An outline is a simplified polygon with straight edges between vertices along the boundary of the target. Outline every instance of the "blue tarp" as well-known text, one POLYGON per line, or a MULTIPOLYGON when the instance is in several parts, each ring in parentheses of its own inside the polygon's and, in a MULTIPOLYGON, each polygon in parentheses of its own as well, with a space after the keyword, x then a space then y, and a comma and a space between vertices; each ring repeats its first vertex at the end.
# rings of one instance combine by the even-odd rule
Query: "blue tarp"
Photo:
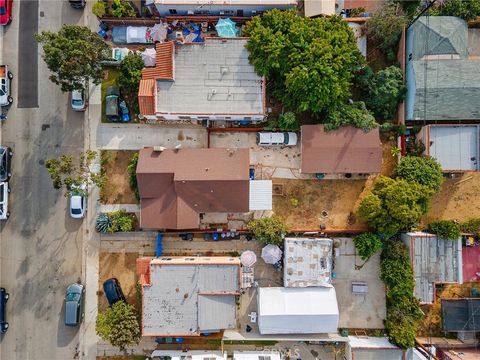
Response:
POLYGON ((162 243, 163 238, 163 234, 161 233, 157 233, 156 240, 156 257, 158 257, 162 256, 163 250, 163 241, 162 243))

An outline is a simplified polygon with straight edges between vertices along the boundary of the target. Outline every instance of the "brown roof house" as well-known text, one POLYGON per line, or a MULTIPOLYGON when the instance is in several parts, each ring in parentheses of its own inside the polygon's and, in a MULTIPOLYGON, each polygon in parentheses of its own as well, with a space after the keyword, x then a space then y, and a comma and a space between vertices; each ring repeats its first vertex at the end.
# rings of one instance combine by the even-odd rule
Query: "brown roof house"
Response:
POLYGON ((305 125, 301 127, 301 173, 343 174, 352 173, 376 173, 380 172, 382 161, 382 149, 378 129, 374 129, 366 133, 363 130, 352 127, 342 127, 336 130, 327 132, 324 129, 323 125, 305 125))
POLYGON ((140 151, 137 169, 137 179, 141 202, 140 227, 148 229, 193 229, 199 227, 199 215, 203 213, 244 213, 253 210, 271 210, 271 194, 272 188, 271 181, 259 180, 263 186, 258 187, 257 181, 249 181, 249 149, 224 149, 220 148, 198 149, 167 149, 145 148, 140 151))
POLYGON ((137 273, 140 279, 142 294, 142 336, 198 336, 202 333, 209 332, 218 332, 225 329, 232 329, 236 327, 236 296, 240 295, 240 259, 228 257, 161 257, 156 259, 146 258, 137 258, 137 273))
POLYGON ((257 75, 253 66, 248 62, 249 53, 245 46, 249 39, 243 38, 212 38, 207 37, 203 43, 176 43, 172 41, 156 45, 156 67, 148 67, 143 69, 138 94, 140 113, 148 120, 191 121, 215 120, 253 122, 263 121, 266 113, 265 79, 257 75))

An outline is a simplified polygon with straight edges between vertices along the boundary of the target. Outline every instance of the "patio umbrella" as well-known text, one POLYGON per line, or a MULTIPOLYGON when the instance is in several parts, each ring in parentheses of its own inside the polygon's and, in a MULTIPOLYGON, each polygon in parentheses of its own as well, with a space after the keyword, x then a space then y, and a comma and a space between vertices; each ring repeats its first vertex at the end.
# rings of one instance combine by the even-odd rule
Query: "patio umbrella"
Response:
POLYGON ((227 19, 220 19, 216 25, 215 27, 217 32, 218 37, 236 37, 237 35, 236 23, 231 20, 230 18, 225 18, 227 19))
POLYGON ((156 50, 153 48, 148 48, 144 50, 146 51, 141 52, 141 55, 145 66, 155 66, 156 62, 156 50))
POLYGON ((242 252, 240 259, 241 259, 241 261, 242 265, 246 267, 250 267, 254 265, 255 264, 257 260, 257 256, 256 255, 253 251, 249 250, 242 252))
POLYGON ((275 264, 282 259, 282 251, 277 245, 269 244, 262 249, 262 254, 261 256, 265 263, 270 264, 275 264))

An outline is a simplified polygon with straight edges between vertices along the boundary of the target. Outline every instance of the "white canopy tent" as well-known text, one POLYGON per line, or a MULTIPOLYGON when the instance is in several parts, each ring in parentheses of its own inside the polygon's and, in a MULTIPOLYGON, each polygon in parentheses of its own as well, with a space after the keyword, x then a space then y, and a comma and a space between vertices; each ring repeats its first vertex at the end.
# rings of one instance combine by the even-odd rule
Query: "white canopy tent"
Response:
POLYGON ((328 288, 322 287, 294 288, 268 287, 270 288, 259 288, 257 297, 258 313, 258 323, 260 334, 295 334, 324 333, 337 332, 339 318, 339 314, 335 289, 332 287, 328 288))

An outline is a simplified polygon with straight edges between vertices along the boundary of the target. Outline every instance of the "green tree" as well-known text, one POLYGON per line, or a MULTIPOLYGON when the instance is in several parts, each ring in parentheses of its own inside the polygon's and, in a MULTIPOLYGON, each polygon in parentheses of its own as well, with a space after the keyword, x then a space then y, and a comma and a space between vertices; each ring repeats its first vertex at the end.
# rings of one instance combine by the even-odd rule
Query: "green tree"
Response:
POLYGON ((413 181, 426 186, 435 192, 440 190, 443 179, 442 169, 439 163, 433 157, 427 157, 405 156, 399 163, 394 170, 394 177, 404 179, 410 182, 413 181))
POLYGON ((114 17, 135 17, 136 13, 128 1, 122 0, 113 0, 111 7, 112 11, 111 12, 114 17))
POLYGON ((465 232, 466 233, 472 233, 475 235, 480 237, 480 218, 472 218, 465 222, 460 225, 461 231, 465 232))
POLYGON ((347 23, 337 16, 313 19, 306 17, 298 17, 294 10, 288 11, 280 11, 275 9, 267 12, 260 17, 255 17, 246 24, 243 34, 249 37, 247 47, 250 52, 250 61, 254 66, 258 74, 266 77, 275 97, 282 101, 288 110, 297 112, 310 111, 315 113, 332 110, 349 98, 351 82, 354 72, 364 61, 356 45, 355 37, 347 23))
POLYGON ((105 1, 101 0, 93 4, 92 9, 92 13, 96 16, 100 18, 103 17, 106 13, 105 1))
POLYGON ((263 218, 255 220, 250 221, 247 225, 248 230, 252 232, 257 240, 264 244, 269 244, 282 245, 284 236, 286 232, 286 227, 283 221, 277 217, 272 217, 268 218, 263 218))
POLYGON ((110 47, 98 34, 83 26, 73 25, 63 25, 58 33, 44 31, 35 35, 35 40, 43 45, 43 58, 52 74, 50 76, 50 80, 56 84, 61 86, 61 90, 65 92, 84 88, 87 81, 90 79, 96 84, 100 83, 102 79, 102 68, 101 61, 111 58, 110 47))
POLYGON ((406 89, 403 80, 402 70, 397 66, 390 66, 374 74, 368 84, 368 95, 366 99, 366 105, 374 113, 377 118, 389 120, 393 119, 396 112, 398 103, 403 100, 406 93, 406 89))
POLYGON ((281 131, 298 131, 299 129, 299 122, 294 113, 292 112, 287 112, 279 115, 278 125, 281 131))
POLYGON ((413 182, 411 183, 403 179, 393 179, 381 176, 375 184, 372 193, 363 199, 360 204, 358 211, 358 215, 367 222, 374 229, 379 233, 389 236, 412 227, 428 209, 428 201, 433 192, 429 187, 413 182))
POLYGON ((103 313, 98 314, 96 322, 96 332, 98 336, 112 345, 118 347, 123 351, 128 346, 136 345, 140 340, 140 329, 135 308, 131 305, 127 304, 122 301, 119 301, 109 308, 103 313))
POLYGON ((362 260, 366 262, 377 252, 382 248, 382 242, 378 235, 371 233, 362 233, 353 239, 355 247, 362 260))
POLYGON ((133 155, 127 168, 127 169, 129 176, 129 185, 137 200, 139 202, 140 198, 137 181, 136 171, 139 157, 139 153, 137 152, 133 154, 133 155))
POLYGON ((367 132, 379 126, 377 122, 376 122, 374 117, 366 108, 364 102, 355 102, 351 104, 342 104, 338 106, 339 107, 329 113, 326 119, 324 127, 326 131, 332 131, 344 126, 351 126, 362 129, 367 132))
POLYGON ((82 189, 84 185, 93 184, 102 187, 105 181, 104 177, 101 173, 91 171, 90 167, 98 154, 94 151, 88 150, 85 152, 80 154, 76 158, 72 155, 61 155, 59 158, 46 160, 45 166, 50 175, 54 188, 57 189, 65 188, 65 196, 68 197, 71 193, 73 191, 82 193, 83 196, 87 196, 87 190, 82 189))
POLYGON ((439 221, 434 221, 428 224, 427 229, 428 233, 436 234, 440 239, 456 240, 461 237, 461 232, 460 225, 456 222, 452 220, 437 220, 439 221))
POLYGON ((449 16, 453 16, 462 18, 466 20, 475 20, 480 14, 480 0, 447 0, 436 6, 430 10, 430 15, 449 16))
POLYGON ((403 349, 413 348, 418 324, 423 316, 418 299, 413 296, 414 287, 415 285, 413 272, 407 249, 404 244, 400 241, 394 239, 385 241, 381 257, 381 270, 380 277, 386 286, 387 308, 387 316, 385 320, 385 325, 390 341, 403 349))
POLYGON ((397 46, 403 29, 408 23, 408 19, 404 14, 400 6, 390 3, 388 3, 375 12, 373 14, 366 23, 366 29, 367 35, 374 43, 378 44, 381 49, 387 56, 389 60, 393 61, 396 57, 397 46))
POLYGON ((137 93, 139 85, 142 75, 142 70, 145 66, 142 58, 139 54, 130 53, 123 59, 119 67, 120 73, 118 80, 120 86, 124 91, 133 92, 137 93))

